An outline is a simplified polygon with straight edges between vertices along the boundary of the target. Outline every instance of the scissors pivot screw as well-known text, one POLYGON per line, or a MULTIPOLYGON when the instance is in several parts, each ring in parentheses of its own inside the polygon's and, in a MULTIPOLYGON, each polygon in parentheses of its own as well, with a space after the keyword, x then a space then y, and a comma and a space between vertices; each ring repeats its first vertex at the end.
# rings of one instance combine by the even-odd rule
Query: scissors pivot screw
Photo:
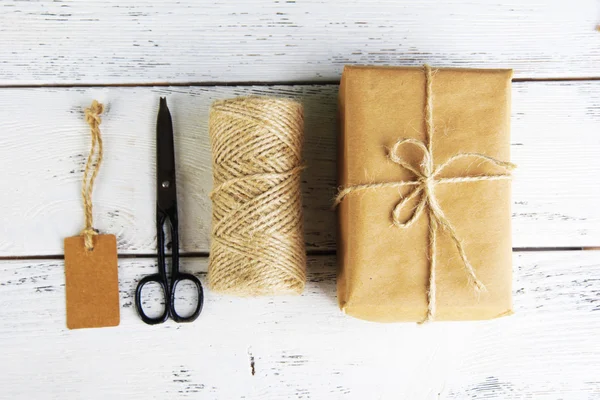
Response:
POLYGON ((170 184, 170 182, 169 181, 166 181, 162 182, 162 187, 165 188, 169 188, 170 184))

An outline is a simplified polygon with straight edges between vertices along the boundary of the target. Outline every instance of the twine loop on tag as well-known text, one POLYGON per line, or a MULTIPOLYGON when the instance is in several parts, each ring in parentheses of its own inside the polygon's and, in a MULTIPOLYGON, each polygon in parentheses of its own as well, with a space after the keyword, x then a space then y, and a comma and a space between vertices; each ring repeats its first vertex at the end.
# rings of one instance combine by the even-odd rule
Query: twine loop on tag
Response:
POLYGON ((437 237, 439 228, 451 238, 457 249, 471 286, 477 292, 484 291, 485 287, 478 277, 468 258, 463 244, 454 227, 444 213, 435 194, 435 187, 439 184, 453 184, 467 182, 507 180, 512 178, 511 172, 516 166, 511 163, 499 160, 480 153, 458 153, 434 169, 433 150, 433 136, 434 132, 432 80, 434 74, 429 66, 425 64, 424 69, 426 80, 425 131, 426 142, 410 138, 399 139, 389 151, 388 158, 393 162, 415 175, 415 180, 356 185, 341 189, 334 201, 337 206, 346 196, 360 191, 387 188, 397 188, 411 186, 415 187, 396 204, 392 212, 392 219, 394 226, 404 229, 408 229, 417 221, 427 208, 429 220, 429 242, 428 247, 429 269, 428 307, 425 321, 432 321, 435 317, 437 303, 436 298, 436 257, 437 237), (503 172, 496 174, 489 174, 453 177, 440 177, 441 172, 446 168, 461 159, 468 159, 477 160, 500 168, 503 172), (398 154, 401 146, 415 146, 423 155, 421 161, 416 167, 398 154), (415 200, 419 196, 419 200, 411 215, 405 221, 401 220, 402 211, 406 209, 408 204, 415 200))
POLYGON ((94 182, 97 176, 103 157, 103 147, 100 129, 101 119, 100 115, 104 111, 104 106, 94 99, 91 106, 85 109, 85 119, 90 127, 91 135, 91 149, 86 162, 83 178, 83 184, 81 192, 84 206, 85 226, 81 233, 84 236, 85 248, 89 251, 93 250, 93 237, 99 233, 93 227, 93 216, 92 195, 94 182))

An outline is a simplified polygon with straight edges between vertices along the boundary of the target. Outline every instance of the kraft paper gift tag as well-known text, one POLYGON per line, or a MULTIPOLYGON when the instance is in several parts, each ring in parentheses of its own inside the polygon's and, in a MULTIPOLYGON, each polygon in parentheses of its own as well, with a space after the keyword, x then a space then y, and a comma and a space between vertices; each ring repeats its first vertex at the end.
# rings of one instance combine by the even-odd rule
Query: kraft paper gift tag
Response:
POLYGON ((85 248, 85 240, 83 236, 70 237, 65 239, 65 265, 67 312, 67 325, 69 329, 115 326, 119 325, 120 319, 116 241, 115 235, 98 235, 93 238, 94 249, 90 251, 85 248))
POLYGON ((85 227, 80 236, 71 237, 64 239, 65 255, 67 328, 72 329, 117 326, 120 321, 119 290, 118 285, 118 268, 116 239, 115 235, 98 235, 93 226, 92 203, 91 199, 93 184, 98 172, 102 159, 103 151, 99 127, 101 120, 99 115, 103 112, 103 105, 94 100, 91 107, 85 110, 86 122, 91 126, 92 142, 92 148, 85 167, 82 193, 85 215, 85 227))

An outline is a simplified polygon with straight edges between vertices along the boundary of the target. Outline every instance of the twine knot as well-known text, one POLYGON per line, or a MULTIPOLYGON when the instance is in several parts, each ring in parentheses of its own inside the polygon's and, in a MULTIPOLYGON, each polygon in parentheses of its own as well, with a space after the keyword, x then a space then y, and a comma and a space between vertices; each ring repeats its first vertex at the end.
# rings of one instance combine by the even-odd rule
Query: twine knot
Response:
POLYGON ((426 87, 425 122, 426 142, 411 138, 403 138, 398 140, 389 151, 388 157, 391 161, 415 175, 416 179, 403 181, 366 184, 352 186, 340 189, 335 200, 337 206, 346 196, 359 191, 387 188, 413 187, 409 193, 401 198, 392 210, 392 221, 394 226, 404 229, 410 228, 427 209, 429 220, 429 268, 428 309, 425 321, 430 321, 434 319, 436 310, 436 250, 438 227, 452 239, 458 251, 470 284, 476 293, 485 291, 485 286, 478 277, 466 254, 463 244, 454 227, 445 215, 435 194, 436 185, 442 184, 484 181, 505 180, 511 179, 511 172, 516 166, 511 163, 502 161, 480 153, 458 153, 437 167, 434 166, 432 138, 434 134, 432 80, 434 74, 429 66, 425 65, 426 87), (442 171, 460 159, 470 159, 479 161, 499 168, 502 172, 495 174, 470 175, 454 177, 440 177, 442 171), (416 167, 400 156, 400 149, 404 146, 412 146, 422 153, 421 161, 416 167), (408 204, 420 196, 418 202, 410 214, 404 221, 401 217, 408 204))
POLYGON ((94 99, 90 107, 85 109, 85 119, 89 126, 96 125, 101 125, 101 119, 100 114, 102 114, 104 110, 104 106, 100 103, 95 100, 94 99))

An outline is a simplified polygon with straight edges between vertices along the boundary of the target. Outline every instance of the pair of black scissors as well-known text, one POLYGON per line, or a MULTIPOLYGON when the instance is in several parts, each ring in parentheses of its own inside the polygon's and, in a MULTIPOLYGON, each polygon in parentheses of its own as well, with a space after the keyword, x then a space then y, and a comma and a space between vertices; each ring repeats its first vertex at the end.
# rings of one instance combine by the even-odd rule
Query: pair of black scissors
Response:
POLYGON ((198 317, 202 309, 204 299, 202 286, 198 278, 191 274, 179 272, 179 249, 177 199, 175 169, 173 130, 171 115, 167 106, 166 99, 161 97, 157 121, 157 138, 156 142, 157 156, 157 205, 156 214, 158 269, 158 273, 144 277, 139 283, 136 290, 135 301, 137 311, 143 321, 148 324, 156 324, 165 322, 169 316, 176 322, 192 322, 198 317), (143 287, 150 282, 158 283, 161 287, 164 295, 165 303, 164 311, 160 316, 153 318, 147 316, 143 310, 141 296, 143 287), (191 281, 195 286, 198 293, 198 302, 193 313, 186 317, 180 316, 175 309, 175 296, 177 285, 183 281, 191 281), (171 279, 169 284, 167 270, 165 259, 165 237, 164 226, 167 221, 170 223, 172 246, 171 279))

